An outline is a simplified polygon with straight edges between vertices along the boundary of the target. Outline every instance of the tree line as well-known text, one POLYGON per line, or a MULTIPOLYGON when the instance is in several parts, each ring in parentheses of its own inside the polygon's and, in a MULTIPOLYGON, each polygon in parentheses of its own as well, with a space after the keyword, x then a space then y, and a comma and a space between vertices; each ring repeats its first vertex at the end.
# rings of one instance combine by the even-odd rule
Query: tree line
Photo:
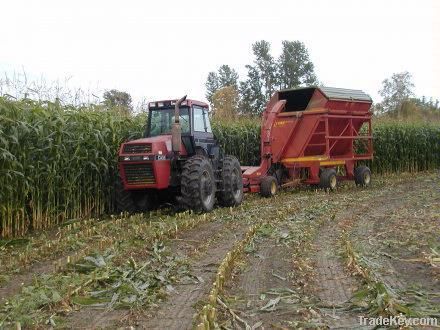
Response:
POLYGON ((440 107, 439 100, 434 100, 432 97, 428 99, 424 95, 420 98, 415 97, 414 89, 415 87, 413 80, 412 74, 407 71, 395 73, 390 77, 383 80, 381 88, 378 92, 382 97, 382 101, 373 105, 373 112, 376 117, 386 117, 394 119, 413 120, 424 120, 429 121, 433 120, 437 121, 440 120, 440 107))
POLYGON ((269 42, 262 40, 252 43, 253 63, 246 65, 247 75, 241 81, 236 70, 225 64, 220 66, 217 71, 209 72, 205 85, 206 89, 206 97, 213 109, 214 116, 231 118, 238 114, 249 115, 259 115, 264 110, 264 106, 275 91, 281 89, 318 85, 318 80, 314 69, 314 65, 309 56, 309 52, 303 42, 283 40, 281 53, 277 59, 271 53, 271 46, 269 42))

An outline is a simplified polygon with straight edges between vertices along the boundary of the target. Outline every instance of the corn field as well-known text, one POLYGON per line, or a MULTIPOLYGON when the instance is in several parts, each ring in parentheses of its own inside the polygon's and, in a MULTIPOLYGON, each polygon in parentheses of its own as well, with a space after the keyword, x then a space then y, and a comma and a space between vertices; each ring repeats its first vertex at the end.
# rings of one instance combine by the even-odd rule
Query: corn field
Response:
MULTIPOLYGON (((58 104, 47 102, 43 103, 29 100, 15 101, 0 97, 0 237, 21 236, 30 230, 47 229, 68 219, 86 218, 113 212, 113 189, 116 176, 117 152, 119 146, 123 141, 141 137, 145 120, 145 115, 128 117, 114 111, 91 108, 62 107, 58 104)), ((427 170, 440 167, 440 125, 387 123, 374 125, 374 139, 375 159, 370 165, 374 173, 427 170)), ((214 133, 227 154, 237 155, 243 165, 255 165, 259 163, 260 123, 254 120, 241 120, 237 122, 217 122, 213 124, 214 133)))
POLYGON ((100 112, 88 109, 63 108, 53 103, 37 103, 28 99, 18 102, 0 98, 0 215, 1 237, 19 236, 30 230, 48 228, 67 219, 88 217, 109 212, 113 206, 112 190, 116 167, 116 153, 121 141, 140 135, 143 121, 138 118, 128 118, 109 112, 100 112))
MULTIPOLYGON (((367 163, 374 173, 381 174, 395 172, 411 172, 428 170, 440 167, 440 124, 405 123, 373 123, 373 134, 374 160, 367 163)), ((242 164, 251 165, 258 165, 260 161, 259 147, 260 145, 260 123, 257 121, 245 121, 242 123, 214 123, 213 128, 217 138, 227 154, 231 154, 237 156, 242 164)))

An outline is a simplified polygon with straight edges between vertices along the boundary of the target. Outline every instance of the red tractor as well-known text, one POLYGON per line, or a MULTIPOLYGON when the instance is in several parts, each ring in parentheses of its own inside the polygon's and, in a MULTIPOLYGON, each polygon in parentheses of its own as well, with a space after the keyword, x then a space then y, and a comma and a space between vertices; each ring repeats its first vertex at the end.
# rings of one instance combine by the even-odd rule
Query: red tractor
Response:
POLYGON ((222 206, 235 206, 241 204, 243 197, 242 173, 239 162, 236 157, 224 155, 212 132, 208 112, 208 105, 202 102, 186 99, 186 96, 178 100, 168 100, 149 103, 149 112, 145 138, 124 143, 120 146, 118 163, 119 169, 119 177, 116 188, 116 204, 118 211, 127 211, 131 212, 148 210, 164 201, 177 201, 186 208, 199 212, 208 212, 212 210, 216 201, 222 206))

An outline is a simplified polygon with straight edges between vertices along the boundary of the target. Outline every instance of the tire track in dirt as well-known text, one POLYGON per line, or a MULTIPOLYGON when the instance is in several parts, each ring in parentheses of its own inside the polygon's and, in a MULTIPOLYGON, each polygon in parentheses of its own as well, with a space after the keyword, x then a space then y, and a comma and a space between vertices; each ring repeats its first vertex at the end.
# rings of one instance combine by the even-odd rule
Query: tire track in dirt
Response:
MULTIPOLYGON (((237 241, 242 240, 250 226, 262 221, 268 221, 276 219, 280 210, 288 211, 292 210, 292 205, 300 204, 300 200, 292 200, 291 195, 287 193, 276 197, 277 201, 281 207, 273 207, 274 200, 262 200, 257 199, 250 201, 246 208, 232 213, 239 218, 243 217, 243 221, 226 221, 226 225, 219 231, 219 235, 213 240, 191 261, 191 267, 194 275, 203 278, 204 282, 199 284, 181 285, 176 286, 176 293, 171 296, 158 307, 150 312, 150 317, 139 320, 136 326, 143 329, 191 329, 194 325, 194 317, 198 315, 198 309, 195 305, 202 300, 206 298, 212 286, 218 267, 225 256, 233 247, 237 241)), ((187 233, 189 239, 197 238, 198 233, 195 231, 191 233, 187 233)))
MULTIPOLYGON (((265 295, 269 290, 287 288, 291 279, 292 271, 290 262, 291 258, 289 251, 284 245, 280 245, 274 238, 262 238, 259 243, 257 238, 254 242, 259 245, 257 252, 248 256, 245 268, 238 274, 237 279, 227 289, 227 294, 231 300, 235 296, 240 297, 240 301, 232 307, 237 314, 247 322, 249 326, 262 325, 273 325, 280 322, 279 321, 296 313, 295 310, 286 308, 287 306, 280 303, 277 307, 276 312, 259 312, 262 307, 267 304, 267 300, 260 299, 261 295, 265 295)), ((241 328, 242 324, 237 324, 237 328, 241 328)))
MULTIPOLYGON (((304 319, 302 313, 311 313, 306 318, 312 321, 308 326, 315 326, 346 329, 359 328, 359 315, 344 308, 360 285, 359 279, 351 276, 340 255, 340 242, 342 230, 347 228, 356 217, 369 209, 371 204, 379 203, 384 198, 395 198, 393 189, 385 190, 381 187, 373 188, 367 190, 351 189, 328 195, 324 198, 315 196, 301 203, 301 210, 309 209, 313 210, 314 206, 318 207, 326 201, 332 204, 331 211, 309 221, 321 221, 318 219, 333 219, 324 222, 324 225, 317 225, 319 229, 313 242, 311 250, 307 253, 311 265, 315 266, 315 276, 313 288, 306 288, 303 293, 301 285, 295 284, 296 269, 292 268, 292 257, 289 250, 292 248, 279 243, 274 237, 266 238, 258 242, 258 253, 247 257, 245 267, 237 274, 235 279, 225 293, 226 303, 239 317, 247 322, 250 327, 255 326, 263 328, 299 326, 304 326, 304 319), (264 294, 271 290, 281 288, 294 289, 286 295, 288 303, 284 303, 284 299, 279 300, 274 310, 260 310, 268 301, 267 297, 260 299, 260 295, 264 294), (307 311, 307 306, 319 307, 320 315, 314 315, 313 308, 307 311), (365 198, 371 196, 371 190, 377 191, 376 195, 365 204, 365 198), (330 214, 337 211, 332 218, 330 214), (317 297, 318 302, 314 302, 317 297)), ((288 214, 285 219, 278 220, 278 230, 281 232, 290 230, 283 227, 283 221, 287 220, 288 214)), ((232 319, 233 328, 242 328, 243 324, 232 319)), ((400 182, 392 186, 401 186, 400 182)), ((268 296, 272 298, 277 296, 268 296)))
POLYGON ((231 311, 240 317, 249 327, 259 329, 278 328, 305 327, 319 326, 319 322, 309 307, 313 302, 304 294, 304 288, 307 284, 307 278, 304 282, 301 266, 307 267, 306 263, 295 264, 294 255, 303 254, 315 232, 317 227, 321 226, 323 221, 330 217, 334 208, 333 202, 339 200, 341 196, 321 192, 297 198, 298 208, 294 213, 281 213, 279 218, 272 222, 273 231, 262 236, 254 239, 255 251, 247 255, 245 259, 245 266, 237 270, 234 279, 227 285, 223 298, 230 311, 225 311, 225 315, 219 320, 220 324, 237 329, 242 329, 245 323, 230 315, 231 311), (303 320, 310 317, 314 321, 307 326, 303 320))
POLYGON ((354 293, 359 287, 359 283, 355 278, 350 275, 341 259, 339 248, 340 230, 334 222, 328 222, 321 230, 315 242, 316 249, 312 258, 315 269, 315 292, 320 302, 320 309, 324 320, 328 327, 332 329, 351 329, 359 327, 359 314, 349 311, 343 309, 344 305, 348 303, 354 293))
POLYGON ((312 262, 315 268, 314 291, 320 302, 319 306, 323 320, 330 329, 351 329, 355 328, 364 329, 369 329, 372 327, 361 327, 359 324, 359 316, 365 316, 365 313, 355 312, 347 309, 349 303, 355 292, 359 289, 361 284, 358 278, 351 275, 344 262, 341 255, 341 239, 344 231, 350 231, 354 221, 360 215, 370 211, 371 205, 384 205, 383 201, 396 193, 387 190, 380 192, 366 203, 359 203, 363 194, 368 192, 368 190, 358 192, 358 198, 337 214, 334 219, 321 228, 314 243, 314 249, 311 253, 312 257, 312 262))
MULTIPOLYGON (((68 225, 50 230, 47 234, 44 230, 40 233, 45 239, 37 238, 38 243, 36 247, 30 247, 29 252, 34 249, 41 250, 42 247, 46 247, 45 253, 52 251, 52 255, 42 255, 35 259, 31 256, 30 260, 26 260, 25 264, 16 265, 17 269, 13 272, 8 280, 0 284, 0 306, 9 298, 19 293, 23 287, 31 285, 35 277, 54 273, 63 268, 73 259, 77 259, 95 251, 102 251, 109 246, 106 238, 111 235, 102 234, 109 226, 120 228, 120 225, 116 222, 133 222, 131 216, 128 218, 126 214, 117 219, 110 217, 101 221, 93 219, 85 220, 79 223, 79 228, 74 226, 68 225), (69 240, 65 239, 69 236, 69 238, 83 234, 85 238, 79 245, 73 246, 68 245, 69 240), (67 251, 60 250, 60 246, 64 246, 67 251)), ((144 219, 147 221, 157 220, 158 214, 152 216, 150 212, 150 216, 144 219)), ((7 265, 7 274, 11 273, 12 265, 7 265)), ((139 213, 132 216, 144 216, 139 213)))
MULTIPOLYGON (((377 195, 355 209, 346 209, 336 216, 336 221, 329 223, 321 229, 315 243, 316 248, 313 259, 316 269, 315 287, 316 293, 321 302, 321 312, 328 327, 332 329, 345 329, 360 328, 359 321, 360 316, 366 317, 365 313, 351 311, 346 308, 355 291, 359 289, 360 279, 350 275, 340 255, 341 237, 343 231, 351 232, 356 231, 357 241, 367 241, 367 245, 371 245, 370 236, 379 232, 382 221, 387 221, 388 215, 398 210, 405 201, 412 196, 415 190, 424 188, 414 179, 410 179, 385 188, 377 195)), ((375 262, 381 264, 382 271, 376 275, 385 283, 396 289, 402 289, 405 285, 389 259, 381 258, 380 263, 377 259, 375 262)))
MULTIPOLYGON (((228 228, 228 226, 223 227, 221 233, 211 241, 191 263, 192 274, 198 278, 202 279, 201 283, 187 284, 183 284, 175 286, 176 292, 169 297, 166 301, 150 312, 150 317, 139 321, 138 327, 144 329, 192 329, 195 315, 197 315, 197 310, 195 304, 207 295, 214 280, 218 266, 229 250, 231 250, 235 242, 242 239, 248 228, 246 223, 238 223, 228 228)), ((185 234, 186 239, 198 238, 200 233, 194 232, 185 234)), ((180 244, 174 247, 175 251, 179 249, 180 244)))
MULTIPOLYGON (((211 244, 221 238, 220 233, 229 226, 220 220, 216 220, 202 224, 191 229, 179 233, 176 238, 167 240, 166 243, 167 249, 171 249, 171 254, 180 256, 186 258, 202 253, 211 244)), ((66 323, 69 327, 89 329, 112 328, 123 325, 130 325, 135 324, 142 327, 140 323, 144 317, 141 315, 139 319, 128 310, 113 310, 115 309, 106 310, 88 307, 84 307, 79 310, 72 313, 66 318, 66 323)), ((201 285, 210 284, 205 281, 202 283, 198 283, 174 286, 176 292, 181 293, 180 288, 192 287, 199 288, 201 285)), ((194 269, 191 274, 198 276, 204 280, 205 274, 197 274, 194 269)), ((168 299, 172 299, 176 294, 172 294, 168 299)), ((234 235, 230 239, 234 242, 234 235)), ((211 267, 215 267, 214 261, 211 267)))
POLYGON ((76 252, 72 252, 56 259, 47 260, 33 263, 32 265, 24 270, 19 274, 11 275, 12 279, 10 280, 4 285, 0 287, 0 306, 9 298, 19 293, 24 286, 30 285, 33 281, 35 277, 56 272, 57 268, 61 267, 67 263, 67 258, 74 256, 76 252))
POLYGON ((434 307, 436 315, 440 312, 440 298, 438 294, 440 290, 440 269, 430 265, 426 257, 431 251, 432 246, 440 247, 440 225, 437 220, 440 209, 440 192, 439 188, 440 180, 439 175, 431 175, 420 180, 415 179, 400 185, 391 193, 392 197, 388 198, 367 214, 359 214, 350 235, 360 253, 368 262, 367 266, 377 281, 384 283, 398 299, 405 303, 409 303, 409 308, 424 313, 428 306, 434 307))

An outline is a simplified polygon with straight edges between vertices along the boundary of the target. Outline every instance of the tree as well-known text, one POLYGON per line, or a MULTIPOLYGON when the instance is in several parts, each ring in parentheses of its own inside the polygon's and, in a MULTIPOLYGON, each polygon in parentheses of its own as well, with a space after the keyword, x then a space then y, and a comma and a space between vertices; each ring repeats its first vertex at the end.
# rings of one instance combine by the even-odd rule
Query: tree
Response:
POLYGON ((227 86, 221 88, 214 93, 212 99, 213 117, 217 118, 232 119, 236 117, 238 109, 239 98, 237 89, 233 86, 227 86))
POLYGON ((209 72, 205 85, 206 89, 206 97, 208 101, 212 104, 212 98, 214 93, 221 88, 229 86, 233 86, 237 91, 238 87, 238 81, 239 77, 237 72, 233 69, 227 65, 221 65, 217 72, 209 72))
POLYGON ((209 72, 208 75, 207 80, 205 84, 206 90, 206 94, 205 94, 208 101, 212 104, 212 99, 213 95, 219 88, 219 80, 218 75, 214 72, 209 72))
POLYGON ((240 89, 239 87, 240 97, 240 105, 239 103, 240 111, 244 114, 253 115, 257 115, 261 114, 264 109, 265 103, 266 101, 265 96, 262 91, 263 87, 258 70, 254 66, 247 65, 246 67, 248 71, 246 80, 240 83, 240 89))
POLYGON ((252 46, 253 53, 255 57, 254 66, 257 71, 260 78, 263 89, 262 93, 264 94, 266 101, 271 97, 276 88, 277 80, 277 66, 274 59, 270 53, 270 43, 264 40, 262 40, 254 43, 252 46))
POLYGON ((383 112, 396 111, 400 107, 403 102, 407 100, 415 94, 413 92, 414 84, 412 81, 412 75, 407 71, 399 73, 395 73, 389 78, 383 80, 382 85, 382 89, 379 90, 379 93, 383 98, 382 102, 379 105, 380 112, 385 113, 383 112))
POLYGON ((299 41, 290 41, 284 40, 282 43, 282 52, 278 60, 278 81, 280 89, 295 88, 302 86, 306 86, 317 85, 318 83, 316 75, 314 71, 314 65, 310 59, 308 51, 304 44, 299 41))
POLYGON ((213 101, 212 98, 215 92, 220 89, 227 86, 233 86, 238 90, 240 99, 239 104, 240 113, 253 115, 260 114, 263 110, 265 105, 277 88, 289 88, 303 86, 318 85, 317 77, 314 71, 314 66, 309 57, 308 51, 302 42, 296 41, 283 41, 283 51, 277 61, 270 53, 270 43, 264 40, 260 40, 252 44, 252 50, 254 57, 253 65, 246 65, 248 71, 246 80, 238 82, 238 73, 227 65, 221 65, 217 72, 209 72, 206 83, 206 97, 212 106, 213 101))
POLYGON ((122 112, 122 113, 129 114, 131 113, 133 108, 132 105, 132 99, 130 95, 126 92, 120 91, 113 89, 109 91, 106 91, 103 95, 103 104, 107 107, 115 109, 122 112))
POLYGON ((218 71, 218 76, 219 88, 230 86, 232 86, 237 89, 238 83, 238 77, 239 79, 238 73, 227 65, 221 65, 218 71))

